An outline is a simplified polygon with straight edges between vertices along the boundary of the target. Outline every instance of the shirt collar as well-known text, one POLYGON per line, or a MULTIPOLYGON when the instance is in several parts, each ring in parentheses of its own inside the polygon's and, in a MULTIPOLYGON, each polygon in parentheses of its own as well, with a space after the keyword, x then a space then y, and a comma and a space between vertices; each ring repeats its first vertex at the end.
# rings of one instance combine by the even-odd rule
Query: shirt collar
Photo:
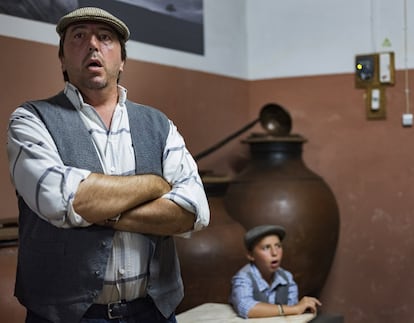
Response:
MULTIPOLYGON (((72 84, 68 82, 66 82, 64 90, 65 95, 67 96, 70 101, 75 107, 77 110, 81 110, 87 103, 84 102, 82 95, 78 89, 72 84)), ((120 85, 118 85, 118 103, 119 105, 124 106, 127 98, 127 89, 120 85)))
POLYGON ((274 289, 279 285, 284 285, 288 284, 288 282, 282 275, 278 274, 282 269, 280 268, 276 271, 271 285, 269 287, 269 285, 263 278, 257 266, 252 263, 251 265, 253 274, 256 278, 257 284, 260 291, 263 291, 267 289, 273 290, 274 289))

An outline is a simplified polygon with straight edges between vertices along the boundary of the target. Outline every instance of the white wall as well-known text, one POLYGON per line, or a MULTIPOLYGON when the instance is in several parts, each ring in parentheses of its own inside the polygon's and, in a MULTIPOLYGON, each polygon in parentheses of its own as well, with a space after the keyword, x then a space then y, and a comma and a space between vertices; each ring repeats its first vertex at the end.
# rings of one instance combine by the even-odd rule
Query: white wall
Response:
MULTIPOLYGON (((397 69, 405 68, 404 33, 404 0, 291 0, 287 1, 271 0, 246 0, 247 51, 248 79, 258 79, 278 77, 344 73, 353 72, 355 55, 381 51, 394 51, 397 69), (384 39, 388 39, 392 46, 383 46, 384 39)), ((408 20, 409 47, 408 52, 408 66, 414 68, 414 1, 407 0, 409 13, 408 20)))
MULTIPOLYGON (((414 68, 414 1, 409 0, 255 0, 204 0, 205 56, 200 56, 132 41, 128 42, 127 48, 129 58, 250 80, 282 77, 350 73, 354 72, 354 55, 380 51, 395 51, 396 69, 404 69, 406 65, 404 45, 404 1, 408 4, 408 52, 407 67, 414 68), (383 42, 386 38, 390 40, 392 46, 384 46, 383 42)), ((0 14, 0 34, 3 35, 42 42, 55 45, 59 42, 53 25, 0 14)))

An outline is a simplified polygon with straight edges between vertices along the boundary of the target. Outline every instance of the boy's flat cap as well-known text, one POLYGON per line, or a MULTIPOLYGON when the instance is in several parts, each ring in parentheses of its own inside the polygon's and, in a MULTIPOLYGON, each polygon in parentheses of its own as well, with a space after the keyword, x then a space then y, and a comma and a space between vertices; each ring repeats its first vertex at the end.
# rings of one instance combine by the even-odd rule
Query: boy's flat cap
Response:
POLYGON ((284 227, 276 225, 262 225, 254 227, 246 232, 244 239, 246 248, 250 251, 252 250, 257 241, 266 236, 274 234, 278 236, 281 242, 284 238, 286 233, 284 227))
POLYGON ((109 25, 117 31, 124 41, 129 40, 130 32, 126 24, 118 18, 106 11, 100 8, 92 7, 82 7, 70 12, 64 16, 60 18, 59 22, 57 23, 56 30, 59 35, 62 36, 68 26, 74 23, 90 21, 91 22, 98 22, 105 23, 109 25))

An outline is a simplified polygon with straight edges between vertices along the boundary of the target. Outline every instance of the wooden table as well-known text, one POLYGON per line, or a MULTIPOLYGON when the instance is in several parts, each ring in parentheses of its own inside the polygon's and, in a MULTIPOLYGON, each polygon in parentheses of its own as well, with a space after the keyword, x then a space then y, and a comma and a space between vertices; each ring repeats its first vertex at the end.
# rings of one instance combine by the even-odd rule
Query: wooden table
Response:
POLYGON ((308 313, 300 315, 293 315, 281 317, 260 318, 244 319, 238 316, 229 304, 211 303, 205 303, 177 315, 177 319, 178 323, 238 323, 271 323, 305 323, 309 322, 314 318, 314 314, 308 313))

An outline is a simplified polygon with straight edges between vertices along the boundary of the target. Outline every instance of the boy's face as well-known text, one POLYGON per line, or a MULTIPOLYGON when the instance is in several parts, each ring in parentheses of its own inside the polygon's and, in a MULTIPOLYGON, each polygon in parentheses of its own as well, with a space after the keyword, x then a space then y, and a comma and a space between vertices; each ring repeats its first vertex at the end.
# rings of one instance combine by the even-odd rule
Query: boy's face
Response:
POLYGON ((247 258, 257 266, 262 275, 264 279, 269 280, 273 277, 274 272, 280 267, 283 254, 282 243, 277 235, 270 235, 264 237, 256 243, 252 251, 248 253, 247 258))

